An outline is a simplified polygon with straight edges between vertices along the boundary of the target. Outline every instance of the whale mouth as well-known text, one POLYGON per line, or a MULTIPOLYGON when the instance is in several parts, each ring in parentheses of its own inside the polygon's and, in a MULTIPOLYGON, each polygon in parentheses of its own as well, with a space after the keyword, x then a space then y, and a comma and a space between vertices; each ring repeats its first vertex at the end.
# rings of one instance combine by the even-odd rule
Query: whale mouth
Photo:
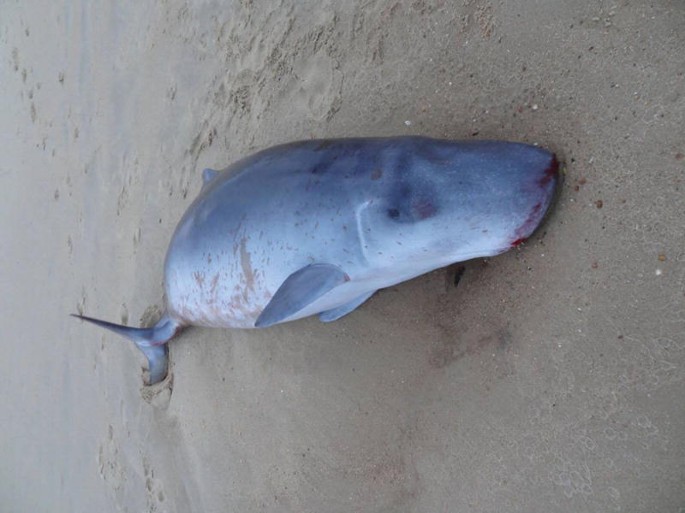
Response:
POLYGON ((560 172, 560 164, 555 154, 552 154, 552 160, 545 170, 542 177, 537 180, 537 186, 543 190, 544 195, 542 199, 533 206, 525 220, 515 231, 512 242, 510 244, 511 248, 518 247, 532 236, 539 228, 547 218, 552 207, 559 198, 563 176, 560 172))

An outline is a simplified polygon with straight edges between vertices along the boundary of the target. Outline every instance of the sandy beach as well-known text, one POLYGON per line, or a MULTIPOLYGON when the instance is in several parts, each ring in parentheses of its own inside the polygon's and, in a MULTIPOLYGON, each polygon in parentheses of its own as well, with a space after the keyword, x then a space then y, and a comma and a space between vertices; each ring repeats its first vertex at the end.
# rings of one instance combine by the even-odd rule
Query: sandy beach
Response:
POLYGON ((2 330, 0 370, 0 510, 4 512, 526 512, 680 512, 685 501, 685 6, 679 1, 371 0, 344 2, 297 0, 215 2, 4 2, 0 7, 0 274, 2 330), (542 229, 524 245, 500 257, 470 261, 457 287, 452 267, 382 291, 349 316, 328 325, 311 318, 262 330, 189 329, 170 344, 171 377, 160 385, 142 386, 142 356, 130 342, 69 317, 74 312, 137 326, 154 322, 163 309, 163 260, 175 224, 201 188, 203 167, 220 169, 255 150, 298 139, 406 134, 458 139, 505 139, 539 144, 558 153, 567 175, 558 203, 542 229))

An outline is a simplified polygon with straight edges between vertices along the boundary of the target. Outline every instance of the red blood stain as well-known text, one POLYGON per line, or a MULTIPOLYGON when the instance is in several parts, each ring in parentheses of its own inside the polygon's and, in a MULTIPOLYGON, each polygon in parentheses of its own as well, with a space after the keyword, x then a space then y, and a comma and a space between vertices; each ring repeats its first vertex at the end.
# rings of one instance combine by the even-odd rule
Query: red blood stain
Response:
POLYGON ((540 219, 540 211, 542 207, 542 203, 540 202, 535 205, 522 225, 515 232, 515 238, 510 247, 516 247, 525 242, 527 238, 534 230, 540 219))
MULTIPOLYGON (((542 202, 538 202, 531 210, 523 224, 515 231, 514 239, 510 247, 516 247, 522 244, 535 229, 540 221, 541 217, 542 202)), ((559 174, 559 162, 554 154, 549 165, 545 170, 542 177, 537 182, 541 188, 546 188, 553 181, 558 180, 559 174)))
POLYGON ((559 163, 555 155, 554 154, 552 161, 548 167, 545 171, 542 178, 538 182, 541 187, 545 187, 554 179, 558 179, 559 163))

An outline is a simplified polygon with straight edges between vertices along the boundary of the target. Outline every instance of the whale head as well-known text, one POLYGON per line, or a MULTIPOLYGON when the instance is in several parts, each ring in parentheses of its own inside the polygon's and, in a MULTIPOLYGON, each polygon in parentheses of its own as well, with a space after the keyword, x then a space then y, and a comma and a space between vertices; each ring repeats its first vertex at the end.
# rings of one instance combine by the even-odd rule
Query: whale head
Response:
POLYGON ((403 261, 409 266, 423 264, 427 267, 500 254, 519 245, 532 235, 541 223, 552 204, 560 182, 559 162, 553 153, 538 147, 519 143, 487 141, 435 144, 422 148, 420 139, 413 153, 412 161, 396 174, 393 185, 383 199, 369 207, 367 225, 377 227, 367 238, 372 245, 369 255, 379 261, 384 260, 394 267, 403 261))

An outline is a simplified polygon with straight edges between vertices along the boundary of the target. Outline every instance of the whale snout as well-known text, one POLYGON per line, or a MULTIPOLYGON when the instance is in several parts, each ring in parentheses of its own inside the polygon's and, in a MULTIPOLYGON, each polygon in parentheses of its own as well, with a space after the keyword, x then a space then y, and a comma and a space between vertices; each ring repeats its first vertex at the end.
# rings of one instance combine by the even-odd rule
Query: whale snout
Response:
POLYGON ((546 165, 540 167, 539 173, 531 173, 531 182, 526 186, 529 203, 529 209, 526 216, 521 224, 516 228, 512 237, 511 247, 515 247, 526 241, 536 230, 540 226, 554 201, 560 188, 562 177, 560 170, 560 164, 555 154, 549 153, 550 157, 546 165))

